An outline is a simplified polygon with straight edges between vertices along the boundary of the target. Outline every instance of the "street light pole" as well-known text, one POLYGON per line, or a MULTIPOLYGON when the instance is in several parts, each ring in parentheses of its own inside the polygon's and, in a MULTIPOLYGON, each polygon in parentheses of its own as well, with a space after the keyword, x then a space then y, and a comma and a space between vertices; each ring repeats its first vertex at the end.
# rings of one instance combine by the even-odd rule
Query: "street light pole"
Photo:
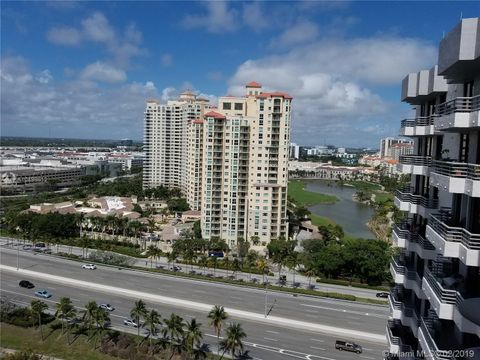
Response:
POLYGON ((19 269, 19 247, 20 245, 17 240, 17 272, 19 269))
POLYGON ((265 304, 264 317, 267 318, 267 314, 268 300, 268 290, 267 286, 269 285, 265 284, 265 304))

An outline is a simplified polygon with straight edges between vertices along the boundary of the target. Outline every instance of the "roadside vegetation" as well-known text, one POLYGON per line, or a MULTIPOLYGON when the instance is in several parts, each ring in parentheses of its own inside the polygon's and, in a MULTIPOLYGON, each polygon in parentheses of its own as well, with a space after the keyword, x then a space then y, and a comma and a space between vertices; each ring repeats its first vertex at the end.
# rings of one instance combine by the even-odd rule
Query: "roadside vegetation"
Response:
POLYGON ((161 314, 154 309, 149 309, 143 301, 139 300, 134 303, 130 312, 129 327, 135 330, 136 335, 112 329, 110 314, 94 301, 88 302, 82 310, 74 307, 70 298, 64 297, 51 310, 46 303, 39 300, 33 300, 29 307, 21 307, 4 300, 0 305, 1 335, 0 345, 4 348, 19 350, 16 357, 12 354, 11 359, 41 359, 38 354, 57 357, 65 360, 76 359, 98 360, 117 359, 170 359, 175 360, 198 359, 222 359, 227 354, 234 358, 247 357, 249 352, 244 350, 244 342, 247 336, 239 323, 225 323, 230 318, 222 306, 214 306, 205 319, 217 336, 216 352, 212 352, 209 345, 203 341, 202 324, 194 318, 188 321, 175 314, 161 314), (29 357, 21 358, 22 354, 29 357))

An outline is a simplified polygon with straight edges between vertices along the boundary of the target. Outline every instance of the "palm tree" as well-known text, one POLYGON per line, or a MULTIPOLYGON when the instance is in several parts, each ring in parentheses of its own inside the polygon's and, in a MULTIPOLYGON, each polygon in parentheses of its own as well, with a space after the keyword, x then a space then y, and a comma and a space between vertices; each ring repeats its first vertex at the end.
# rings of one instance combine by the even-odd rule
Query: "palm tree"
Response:
POLYGON ((208 263, 208 258, 205 256, 203 256, 199 259, 198 264, 199 265, 201 270, 202 270, 202 274, 203 272, 203 268, 207 267, 208 263))
POLYGON ((186 323, 185 332, 186 332, 185 336, 185 340, 188 352, 193 355, 193 352, 195 348, 199 346, 203 337, 203 335, 201 329, 201 324, 197 322, 195 318, 194 317, 191 321, 186 323))
POLYGON ((193 358, 195 360, 203 360, 207 358, 208 354, 210 351, 209 345, 204 343, 199 346, 195 347, 192 352, 193 358))
POLYGON ((223 351, 221 358, 222 359, 224 355, 227 351, 231 353, 232 358, 235 358, 236 351, 242 352, 244 348, 243 341, 247 336, 240 324, 236 323, 231 323, 226 330, 226 334, 225 338, 221 340, 219 344, 219 348, 223 351))
POLYGON ((146 256, 150 258, 150 263, 152 269, 153 266, 153 257, 156 257, 157 255, 157 250, 156 246, 152 245, 150 245, 147 249, 146 256))
POLYGON ((150 342, 150 347, 152 344, 152 336, 155 336, 158 332, 158 328, 156 327, 160 324, 161 320, 161 317, 159 313, 155 310, 153 309, 145 315, 145 324, 143 324, 147 327, 149 340, 150 342))
POLYGON ((44 311, 48 309, 48 305, 45 303, 39 300, 32 300, 30 304, 30 312, 32 313, 33 317, 38 319, 38 324, 40 329, 42 342, 44 339, 43 334, 42 323, 43 322, 41 322, 44 311))
POLYGON ((293 282, 295 285, 295 281, 296 269, 299 264, 299 253, 295 251, 293 251, 293 252, 289 254, 286 260, 286 262, 288 266, 292 271, 293 269, 293 282))
POLYGON ((233 273, 235 276, 235 280, 237 276, 237 272, 241 270, 242 266, 241 267, 241 263, 238 259, 234 259, 232 263, 232 267, 233 273))
POLYGON ((95 322, 96 317, 96 313, 99 308, 96 302, 94 301, 89 301, 85 306, 84 314, 82 319, 84 323, 84 324, 88 329, 88 337, 90 338, 93 325, 95 322))
POLYGON ((211 310, 207 316, 210 320, 210 325, 213 326, 217 336, 217 340, 219 340, 220 335, 222 326, 223 326, 223 322, 228 318, 228 314, 225 311, 223 306, 221 306, 215 305, 211 310))
POLYGON ((98 307, 97 307, 96 311, 93 313, 94 317, 94 321, 96 325, 96 334, 95 338, 94 349, 98 348, 97 347, 97 343, 98 339, 102 337, 110 323, 110 319, 109 314, 105 309, 98 307))
POLYGON ((61 297, 59 303, 56 304, 56 309, 55 317, 61 319, 62 331, 62 335, 64 332, 64 326, 65 320, 67 321, 72 318, 76 316, 76 310, 72 303, 70 298, 66 297, 61 297))
POLYGON ((164 320, 165 326, 163 330, 164 337, 168 336, 171 350, 171 354, 170 359, 176 353, 174 352, 181 353, 181 343, 178 338, 183 335, 184 331, 183 327, 184 327, 183 319, 177 315, 172 313, 170 318, 164 320))
POLYGON ((266 260, 264 259, 259 259, 257 262, 257 269, 261 271, 262 275, 262 281, 264 284, 265 280, 265 274, 268 270, 268 264, 266 260))
POLYGON ((140 329, 140 318, 144 318, 147 314, 147 312, 146 305, 144 301, 140 299, 135 302, 135 304, 130 313, 131 318, 136 320, 137 328, 137 334, 139 337, 140 329))
POLYGON ((308 278, 309 284, 309 289, 311 286, 311 278, 316 274, 313 268, 307 268, 305 271, 305 276, 309 277, 308 278))

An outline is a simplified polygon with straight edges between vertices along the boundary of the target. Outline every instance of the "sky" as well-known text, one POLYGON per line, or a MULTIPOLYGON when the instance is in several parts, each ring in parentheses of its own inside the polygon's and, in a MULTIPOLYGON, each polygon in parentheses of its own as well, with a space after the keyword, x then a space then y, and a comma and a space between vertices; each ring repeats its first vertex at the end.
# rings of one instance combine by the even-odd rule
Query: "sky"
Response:
POLYGON ((260 82, 266 91, 284 91, 293 96, 291 141, 306 146, 329 144, 340 146, 378 148, 379 138, 398 135, 401 119, 411 116, 411 108, 400 102, 401 81, 408 73, 431 68, 437 61, 439 41, 463 18, 480 16, 479 2, 355 1, 197 1, 101 1, 93 2, 53 1, 1 1, 1 61, 0 65, 1 95, 1 136, 15 136, 142 140, 145 100, 153 98, 166 102, 188 88, 214 102, 222 95, 243 95, 245 84, 250 81, 260 82))

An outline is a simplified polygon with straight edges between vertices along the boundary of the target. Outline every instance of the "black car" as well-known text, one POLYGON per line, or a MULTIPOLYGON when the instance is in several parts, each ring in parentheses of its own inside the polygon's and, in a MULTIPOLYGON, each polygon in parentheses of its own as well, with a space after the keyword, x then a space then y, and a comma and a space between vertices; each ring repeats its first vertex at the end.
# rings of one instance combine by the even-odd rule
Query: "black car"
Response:
POLYGON ((376 297, 381 298, 387 298, 389 297, 389 293, 387 292, 378 292, 380 293, 376 293, 376 297))
POLYGON ((25 280, 22 280, 19 282, 19 286, 24 288, 31 289, 35 287, 34 284, 29 281, 25 280))

